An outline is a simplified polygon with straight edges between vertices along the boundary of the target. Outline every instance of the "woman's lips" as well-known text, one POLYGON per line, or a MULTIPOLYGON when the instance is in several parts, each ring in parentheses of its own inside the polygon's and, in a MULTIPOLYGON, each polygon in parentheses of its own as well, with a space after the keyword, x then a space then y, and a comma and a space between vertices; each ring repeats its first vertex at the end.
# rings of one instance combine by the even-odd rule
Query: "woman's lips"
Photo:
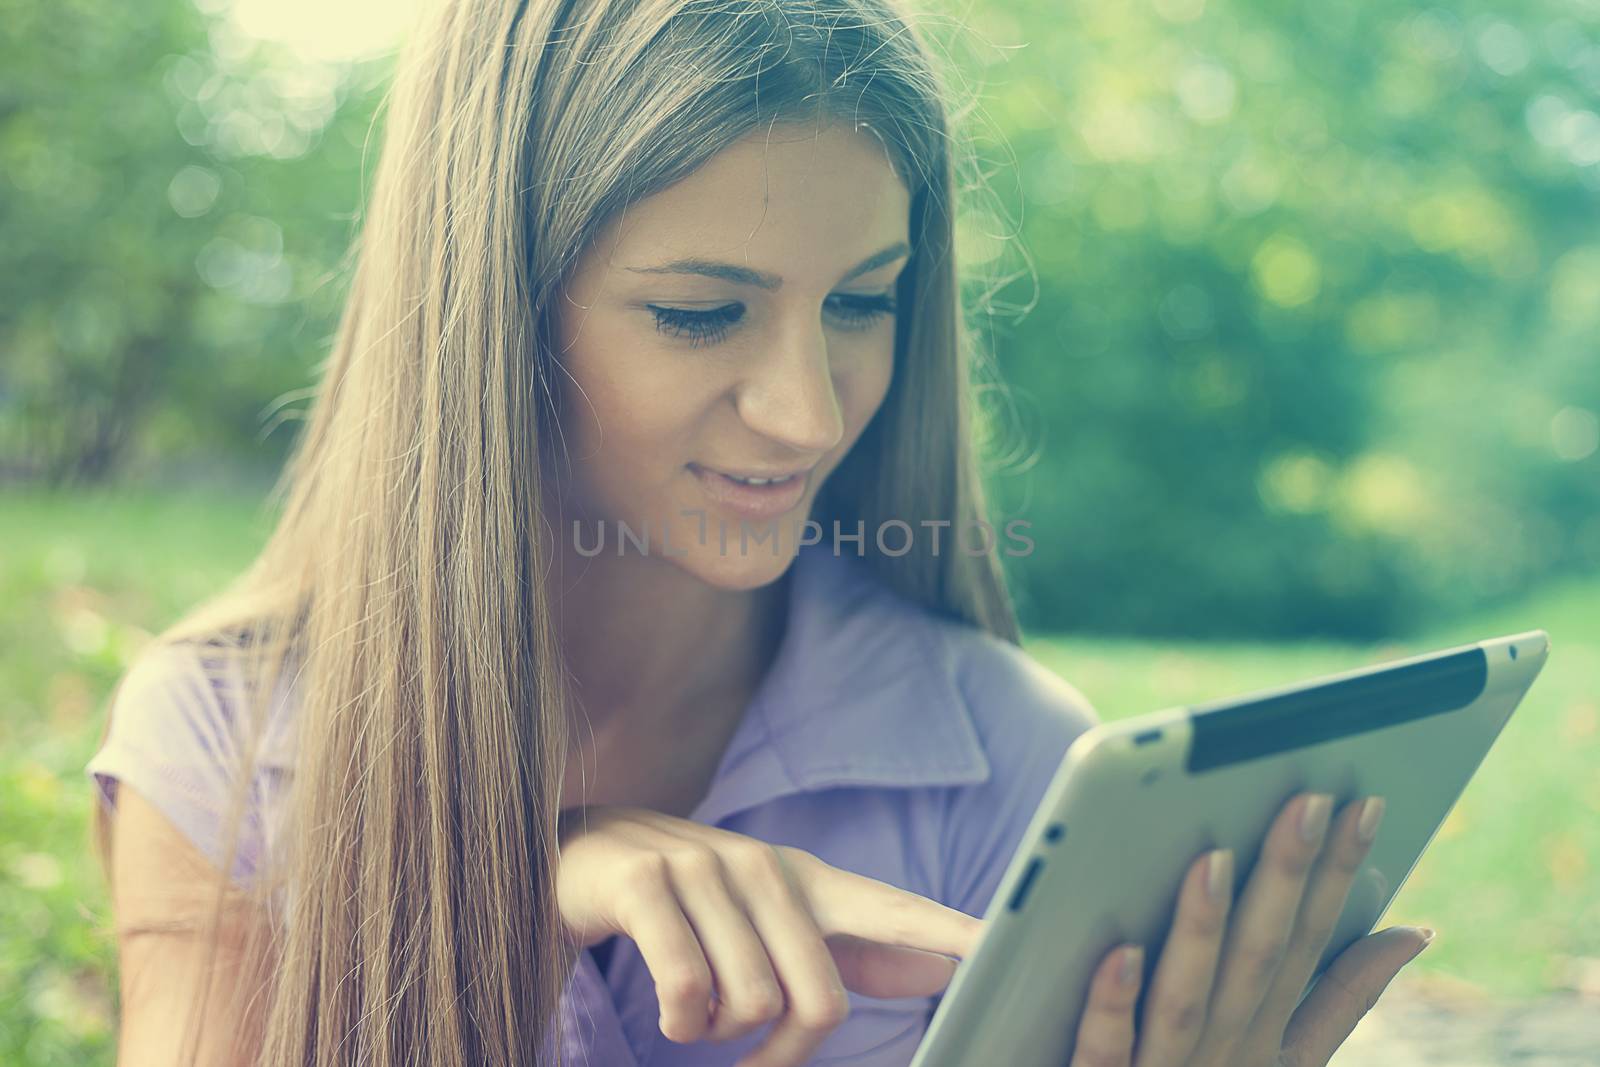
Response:
POLYGON ((708 497, 726 509, 750 520, 771 520, 783 515, 794 508, 804 496, 810 470, 794 474, 783 481, 765 485, 752 485, 738 481, 721 472, 691 463, 688 468, 695 476, 708 497))

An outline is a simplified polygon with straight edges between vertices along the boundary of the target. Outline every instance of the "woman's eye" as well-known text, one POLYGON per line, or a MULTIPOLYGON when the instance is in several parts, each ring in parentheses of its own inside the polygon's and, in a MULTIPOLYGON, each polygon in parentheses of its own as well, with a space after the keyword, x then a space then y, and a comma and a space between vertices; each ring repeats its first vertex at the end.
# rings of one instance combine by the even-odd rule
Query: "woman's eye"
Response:
POLYGON ((729 326, 743 316, 742 305, 732 304, 702 312, 676 308, 648 306, 654 314, 658 331, 676 336, 688 337, 692 345, 715 343, 723 339, 729 326))
MULTIPOLYGON (((661 332, 688 338, 692 345, 713 344, 725 338, 728 328, 742 318, 744 309, 739 303, 703 311, 647 305, 655 317, 657 329, 661 332)), ((896 301, 887 294, 869 296, 838 295, 832 298, 836 303, 838 317, 853 328, 866 328, 885 315, 894 314, 896 301)))

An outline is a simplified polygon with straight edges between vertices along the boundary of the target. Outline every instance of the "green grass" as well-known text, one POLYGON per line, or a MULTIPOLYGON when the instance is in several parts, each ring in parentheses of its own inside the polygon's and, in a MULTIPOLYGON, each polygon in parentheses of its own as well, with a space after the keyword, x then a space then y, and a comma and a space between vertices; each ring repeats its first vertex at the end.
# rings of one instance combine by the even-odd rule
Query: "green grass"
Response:
MULTIPOLYGON (((89 790, 81 769, 95 747, 109 689, 142 641, 245 565, 267 532, 254 490, 231 493, 0 494, 0 915, 0 1063, 110 1063, 114 1041, 112 1006, 113 942, 104 930, 109 910, 88 847, 89 790)), ((1523 605, 1399 644, 1377 647, 1320 644, 1216 645, 1073 639, 1031 641, 1029 650, 1080 687, 1107 720, 1176 704, 1199 702, 1499 633, 1542 626, 1552 637, 1551 661, 1384 921, 1433 924, 1441 936, 1415 967, 1508 996, 1532 994, 1564 983, 1571 959, 1600 957, 1600 676, 1600 582, 1533 593, 1523 605)))
POLYGON ((238 570, 265 536, 266 527, 254 518, 258 496, 117 494, 54 496, 0 492, 0 916, 0 1064, 112 1063, 115 1041, 110 980, 115 960, 106 895, 89 848, 90 791, 82 769, 96 746, 109 690, 140 643, 238 570))

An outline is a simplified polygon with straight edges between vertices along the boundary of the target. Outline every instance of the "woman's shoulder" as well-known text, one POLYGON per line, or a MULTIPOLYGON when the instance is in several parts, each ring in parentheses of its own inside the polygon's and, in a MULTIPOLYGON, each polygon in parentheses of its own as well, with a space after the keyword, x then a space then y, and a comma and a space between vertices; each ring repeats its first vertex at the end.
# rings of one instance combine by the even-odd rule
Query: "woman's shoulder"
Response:
MULTIPOLYGON (((257 724, 251 713, 249 672, 239 650, 218 642, 192 639, 150 641, 135 655, 116 688, 110 710, 109 732, 135 747, 164 753, 168 757, 194 763, 229 762, 246 746, 257 724)), ((266 710, 257 757, 258 765, 286 766, 291 762, 289 718, 281 684, 274 700, 266 710)))
POLYGON ((982 735, 997 742, 1014 735, 1035 739, 1076 736, 1099 721, 1090 700, 1072 683, 1022 647, 978 627, 943 619, 932 622, 949 652, 950 668, 982 735))
POLYGON ((1093 707, 1078 688, 1017 644, 964 620, 950 617, 890 589, 858 561, 844 556, 848 562, 834 565, 835 587, 852 588, 860 595, 842 611, 857 631, 865 632, 892 627, 908 627, 911 637, 926 636, 936 647, 928 649, 929 669, 944 672, 963 697, 985 739, 1001 742, 1012 736, 1074 736, 1098 721, 1093 707))
POLYGON ((1098 721, 1092 704, 1076 686, 1017 644, 968 622, 941 613, 894 590, 860 560, 847 554, 831 555, 819 548, 802 557, 808 568, 802 575, 803 609, 798 614, 821 636, 814 639, 836 665, 858 672, 863 678, 912 665, 934 674, 936 683, 921 690, 962 704, 987 753, 1006 763, 1030 750, 1060 749, 1098 721))
POLYGON ((1070 745, 1099 721, 1092 704, 1076 686, 1013 642, 970 625, 942 619, 930 620, 946 650, 946 661, 989 768, 983 780, 950 789, 941 802, 944 847, 942 900, 970 914, 982 914, 998 886, 1002 875, 1070 745))
POLYGON ((190 731, 210 732, 227 719, 225 702, 215 688, 197 648, 190 642, 159 640, 149 642, 132 658, 116 688, 110 710, 111 730, 127 739, 160 736, 171 742, 179 739, 175 727, 184 726, 190 731))
POLYGON ((258 743, 239 662, 222 648, 202 642, 158 639, 147 644, 130 661, 113 694, 101 743, 84 767, 106 808, 116 808, 121 785, 131 787, 218 867, 224 862, 227 810, 253 745, 255 752, 242 837, 232 868, 235 879, 251 879, 271 846, 272 828, 261 826, 268 813, 278 811, 274 801, 290 760, 280 708, 273 708, 258 743))

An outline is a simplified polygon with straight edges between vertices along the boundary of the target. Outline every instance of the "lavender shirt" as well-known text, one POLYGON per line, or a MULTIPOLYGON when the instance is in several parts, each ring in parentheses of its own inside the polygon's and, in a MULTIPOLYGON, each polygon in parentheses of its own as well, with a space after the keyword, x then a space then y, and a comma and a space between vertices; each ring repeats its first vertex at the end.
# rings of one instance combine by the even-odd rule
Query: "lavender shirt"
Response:
MULTIPOLYGON (((881 585, 860 559, 825 542, 802 549, 794 563, 786 629, 778 650, 691 820, 807 851, 826 861, 981 917, 1037 804, 1069 743, 1094 722, 1094 712, 1079 691, 1006 641, 927 611, 881 585)), ((163 649, 162 658, 137 662, 119 695, 108 740, 86 767, 112 805, 117 778, 129 781, 218 863, 218 815, 211 801, 226 778, 226 732, 227 678, 203 677, 205 663, 163 649)), ((605 1067, 726 1067, 760 1043, 771 1024, 733 1041, 679 1045, 661 1035, 653 980, 633 941, 618 937, 603 971, 593 952, 583 952, 563 998, 559 1039, 567 1063, 605 1067)), ((809 1063, 901 1067, 911 1060, 939 998, 874 999, 851 992, 849 1018, 824 1040, 809 1063)), ((270 734, 256 793, 264 811, 279 794, 293 756, 287 734, 270 734)), ((258 815, 234 877, 247 880, 273 837, 271 814, 258 815)))

